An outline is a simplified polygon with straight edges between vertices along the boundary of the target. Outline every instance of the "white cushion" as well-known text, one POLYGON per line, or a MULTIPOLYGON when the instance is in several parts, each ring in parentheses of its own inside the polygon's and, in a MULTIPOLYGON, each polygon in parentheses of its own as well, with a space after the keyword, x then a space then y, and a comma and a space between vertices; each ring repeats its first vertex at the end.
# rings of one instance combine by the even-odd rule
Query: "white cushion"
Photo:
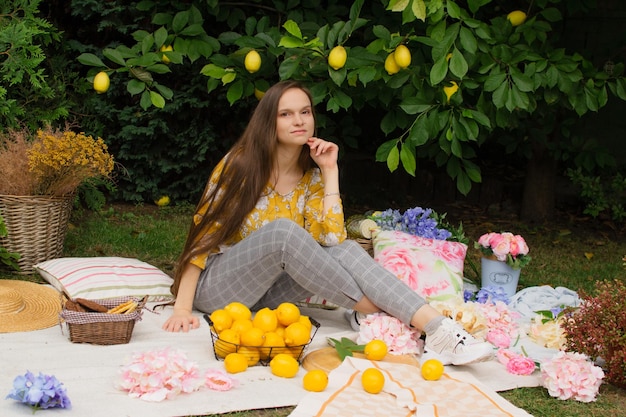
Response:
POLYGON ((149 264, 136 259, 117 257, 68 257, 54 259, 38 263, 33 267, 47 282, 70 298, 103 299, 125 296, 134 296, 141 297, 148 295, 148 301, 167 301, 173 299, 170 290, 173 279, 161 270, 149 264))

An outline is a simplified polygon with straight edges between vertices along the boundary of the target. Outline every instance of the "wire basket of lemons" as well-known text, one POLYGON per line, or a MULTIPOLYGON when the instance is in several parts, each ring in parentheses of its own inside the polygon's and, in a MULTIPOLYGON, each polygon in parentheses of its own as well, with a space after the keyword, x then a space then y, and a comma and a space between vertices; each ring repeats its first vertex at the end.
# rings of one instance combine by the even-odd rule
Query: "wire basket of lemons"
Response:
POLYGON ((241 353, 248 359, 248 366, 253 366, 259 364, 267 366, 274 357, 281 353, 290 355, 300 362, 305 349, 311 342, 321 324, 314 319, 301 313, 299 307, 292 303, 284 302, 274 309, 265 307, 253 314, 247 306, 238 302, 231 302, 223 308, 203 316, 210 326, 212 344, 216 359, 223 360, 228 354, 236 352, 241 353))

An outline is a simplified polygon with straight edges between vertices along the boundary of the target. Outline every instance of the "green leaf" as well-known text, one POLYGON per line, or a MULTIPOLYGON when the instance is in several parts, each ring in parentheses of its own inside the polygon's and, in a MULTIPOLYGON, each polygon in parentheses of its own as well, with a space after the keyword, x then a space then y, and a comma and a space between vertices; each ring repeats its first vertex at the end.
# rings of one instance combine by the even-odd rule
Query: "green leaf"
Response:
POLYGON ((408 146, 404 143, 402 143, 400 151, 400 159, 404 168, 406 172, 413 176, 415 176, 416 165, 416 161, 415 156, 410 146, 408 146))
POLYGON ((135 95, 141 93, 145 90, 146 86, 147 85, 143 82, 136 79, 131 79, 127 84, 127 90, 131 95, 135 95))
POLYGON ((281 80, 290 79, 293 74, 299 69, 301 60, 301 56, 293 55, 287 58, 280 64, 279 69, 279 76, 281 80))
POLYGON ((157 29, 154 34, 155 43, 159 46, 164 44, 167 38, 168 34, 167 29, 164 27, 160 27, 162 28, 157 29))
POLYGON ((153 105, 158 108, 163 108, 165 105, 165 99, 158 93, 154 91, 150 91, 150 100, 153 105))
POLYGON ((295 21, 291 20, 287 20, 284 24, 283 27, 288 33, 298 39, 303 40, 303 37, 300 29, 298 25, 295 21))
POLYGON ((176 14, 172 22, 172 30, 176 33, 178 33, 182 31, 189 21, 189 12, 187 11, 181 11, 176 14))
POLYGON ((77 58, 80 63, 84 65, 100 67, 106 67, 104 63, 100 58, 95 55, 91 53, 83 53, 77 58))
POLYGON ((384 162, 386 161, 389 154, 393 148, 397 146, 397 142, 396 138, 391 140, 387 141, 380 145, 377 150, 376 153, 376 161, 379 162, 384 162))
POLYGON ((201 69, 200 73, 203 75, 218 79, 220 79, 226 74, 226 70, 223 68, 213 64, 207 64, 201 69))
POLYGON ((484 91, 492 92, 503 85, 506 79, 506 73, 496 73, 488 76, 485 81, 484 86, 484 91))
POLYGON ((397 146, 394 146, 390 151, 387 157, 387 165, 390 172, 393 172, 398 168, 400 156, 399 153, 397 146))
POLYGON ((413 0, 412 5, 412 11, 413 13, 416 18, 421 20, 421 21, 425 22, 427 16, 426 7, 424 0, 413 0))
POLYGON ((453 51, 452 56, 449 63, 451 72, 461 80, 467 74, 468 68, 468 64, 463 55, 459 50, 455 47, 453 51))
POLYGON ((152 104, 151 100, 150 93, 148 90, 144 90, 142 94, 140 102, 140 106, 145 110, 149 108, 152 104))
POLYGON ((227 99, 231 105, 231 106, 238 100, 242 97, 243 93, 243 84, 241 80, 237 80, 239 81, 234 82, 229 88, 227 92, 227 99))
POLYGON ((180 35, 185 36, 198 36, 204 34, 205 32, 201 24, 193 24, 188 26, 179 33, 180 35))
POLYGON ((443 55, 432 67, 430 73, 430 82, 433 86, 438 84, 442 82, 446 76, 448 71, 448 62, 443 55))

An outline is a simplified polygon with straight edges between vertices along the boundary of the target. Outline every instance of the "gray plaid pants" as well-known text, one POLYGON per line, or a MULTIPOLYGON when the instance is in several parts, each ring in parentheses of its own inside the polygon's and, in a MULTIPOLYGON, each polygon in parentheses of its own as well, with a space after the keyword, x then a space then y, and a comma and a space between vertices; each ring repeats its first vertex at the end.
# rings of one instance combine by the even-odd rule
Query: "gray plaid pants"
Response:
POLYGON ((262 227, 220 254, 209 257, 205 268, 200 275, 193 306, 200 311, 209 312, 223 307, 233 301, 241 302, 255 311, 263 307, 275 308, 282 302, 296 302, 313 295, 318 295, 344 308, 351 308, 365 295, 382 310, 408 324, 414 313, 427 302, 391 273, 381 266, 356 242, 347 240, 337 246, 327 247, 319 245, 307 231, 289 219, 278 219, 262 227))

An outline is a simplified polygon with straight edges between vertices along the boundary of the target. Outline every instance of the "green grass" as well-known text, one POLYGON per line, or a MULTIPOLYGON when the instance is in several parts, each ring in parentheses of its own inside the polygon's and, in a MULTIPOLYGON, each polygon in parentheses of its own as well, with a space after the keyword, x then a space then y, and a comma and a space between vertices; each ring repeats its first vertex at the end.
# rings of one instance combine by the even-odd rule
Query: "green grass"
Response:
MULTIPOLYGON (((472 269, 472 263, 479 269, 480 255, 472 244, 482 234, 489 231, 511 231, 525 236, 533 259, 529 265, 521 271, 520 286, 547 285, 562 286, 576 290, 592 291, 595 281, 603 279, 626 279, 626 270, 622 259, 626 254, 626 240, 622 231, 584 219, 565 216, 557 223, 546 226, 533 227, 520 223, 513 218, 498 218, 464 208, 449 212, 448 219, 451 223, 462 221, 467 235, 471 242, 466 259, 466 275, 473 280, 477 278, 472 269)), ((112 206, 100 213, 86 213, 78 218, 73 218, 66 237, 64 256, 120 256, 135 257, 155 265, 167 272, 171 273, 184 241, 193 210, 192 206, 157 208, 153 206, 112 206)), ((582 403, 572 400, 564 401, 552 398, 544 388, 522 388, 500 393, 508 401, 538 417, 559 417, 578 416, 613 417, 624 414, 626 407, 626 392, 608 384, 602 384, 596 403, 582 403)), ((280 417, 289 415, 293 407, 227 413, 221 416, 240 417, 280 417)), ((37 276, 25 276, 0 272, 0 277, 7 278, 38 280, 37 276)))

